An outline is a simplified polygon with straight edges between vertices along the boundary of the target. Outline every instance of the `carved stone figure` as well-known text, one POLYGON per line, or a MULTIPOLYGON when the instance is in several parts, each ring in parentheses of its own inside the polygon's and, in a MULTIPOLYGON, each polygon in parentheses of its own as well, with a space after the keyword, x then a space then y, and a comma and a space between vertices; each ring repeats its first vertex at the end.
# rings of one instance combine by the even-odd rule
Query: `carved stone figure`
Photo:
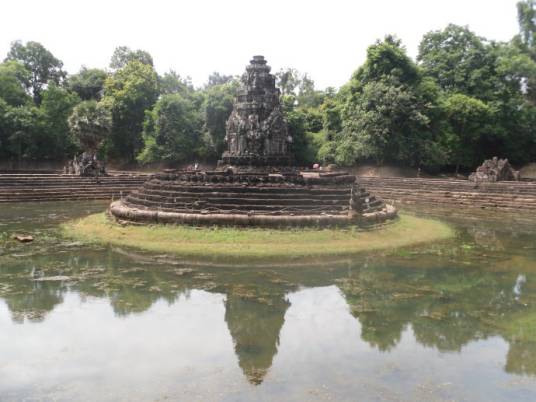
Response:
POLYGON ((469 181, 480 182, 514 181, 519 181, 519 172, 513 169, 511 165, 509 164, 508 159, 499 159, 496 157, 491 158, 493 159, 485 160, 483 163, 476 171, 469 176, 469 181))
POLYGON ((292 138, 288 132, 287 124, 282 112, 279 99, 280 95, 279 89, 275 87, 275 77, 270 73, 270 69, 263 56, 254 56, 241 79, 241 86, 237 92, 233 110, 226 124, 226 135, 227 149, 224 153, 222 159, 224 165, 285 166, 290 166, 292 159, 289 149, 292 138))
POLYGON ((65 173, 85 177, 96 177, 106 175, 106 171, 104 163, 98 160, 95 154, 89 152, 85 152, 78 156, 75 155, 72 161, 69 161, 64 169, 65 173))

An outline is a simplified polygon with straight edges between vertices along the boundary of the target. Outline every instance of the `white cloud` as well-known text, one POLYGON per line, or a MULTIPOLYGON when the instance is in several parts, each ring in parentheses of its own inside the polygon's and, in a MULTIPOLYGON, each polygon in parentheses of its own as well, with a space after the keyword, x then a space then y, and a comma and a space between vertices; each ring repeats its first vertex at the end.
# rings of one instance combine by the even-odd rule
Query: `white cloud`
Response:
POLYGON ((82 64, 91 67, 106 67, 114 48, 121 45, 147 50, 152 54, 158 72, 174 69, 183 76, 190 75, 197 86, 203 84, 211 72, 216 71, 227 74, 240 74, 253 54, 264 54, 274 70, 289 66, 310 74, 319 87, 338 86, 346 82, 350 75, 365 59, 366 48, 377 39, 391 33, 400 37, 413 58, 417 53, 417 48, 423 34, 431 30, 441 29, 449 23, 467 25, 480 35, 497 40, 508 40, 517 33, 516 6, 517 0, 452 0, 448 1, 426 0, 331 0, 327 1, 283 0, 256 1, 252 0, 190 0, 184 1, 148 0, 85 0, 5 0, 1 7, 2 19, 0 26, 0 55, 5 56, 13 39, 39 41, 61 59, 69 72, 76 72, 82 64))

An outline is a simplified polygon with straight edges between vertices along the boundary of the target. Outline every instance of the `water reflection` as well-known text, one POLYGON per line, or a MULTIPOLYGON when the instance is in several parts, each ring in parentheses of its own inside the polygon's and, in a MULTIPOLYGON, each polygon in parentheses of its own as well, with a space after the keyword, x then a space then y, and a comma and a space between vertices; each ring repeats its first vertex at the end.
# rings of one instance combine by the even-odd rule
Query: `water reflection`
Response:
MULTIPOLYGON (((430 360, 431 364, 440 364, 425 350, 435 350, 444 357, 454 353, 462 359, 448 363, 478 380, 500 375, 471 372, 473 356, 468 351, 476 345, 481 345, 482 358, 501 359, 502 374, 536 376, 536 234, 525 226, 518 232, 505 231, 491 223, 463 224, 456 222, 460 232, 455 244, 423 247, 390 255, 373 255, 315 266, 258 268, 196 267, 161 256, 141 255, 125 250, 92 247, 67 243, 54 234, 53 226, 40 228, 44 240, 28 247, 5 241, 0 251, 0 297, 6 309, 0 308, 0 354, 8 358, 9 363, 0 366, 2 377, 11 379, 11 385, 0 382, 0 391, 10 391, 16 400, 33 395, 38 374, 32 371, 28 376, 31 381, 16 386, 17 363, 46 366, 45 359, 81 343, 100 357, 96 365, 107 365, 106 356, 112 354, 120 367, 138 364, 125 356, 131 354, 160 359, 164 367, 156 368, 153 361, 134 371, 147 380, 146 389, 158 389, 158 380, 150 373, 172 373, 183 378, 168 390, 170 395, 186 391, 188 378, 194 383, 209 381, 213 391, 228 387, 230 401, 244 396, 234 374, 231 353, 247 382, 258 388, 270 377, 270 393, 281 387, 290 392, 271 370, 275 365, 280 377, 290 366, 322 381, 329 378, 341 399, 351 399, 352 389, 363 384, 336 383, 365 367, 346 358, 366 346, 367 363, 374 367, 386 356, 396 356, 408 348, 430 360), (314 358, 318 369, 329 360, 329 355, 338 356, 331 369, 337 378, 314 371, 304 357, 300 366, 298 348, 305 348, 314 358), (323 319, 322 325, 306 334, 291 330, 306 310, 308 322, 323 319), (40 328, 47 337, 70 326, 50 349, 36 338, 40 328), (344 323, 344 329, 326 346, 320 347, 323 328, 334 330, 344 323), (100 330, 115 346, 102 343, 100 330), (293 351, 281 352, 286 343, 295 345, 293 351), (304 293, 315 302, 303 304, 304 293), (352 317, 356 329, 349 326, 347 317, 352 317), (9 346, 16 335, 20 345, 9 346), (4 312, 10 316, 11 323, 2 319, 4 312), (309 340, 307 346, 300 344, 302 337, 309 340), (77 324, 89 333, 75 330, 77 324), (112 316, 106 311, 105 306, 111 307, 112 316)), ((86 367, 78 367, 81 376, 70 380, 96 383, 100 377, 86 367)), ((534 396, 533 382, 528 388, 514 387, 506 393, 510 396, 534 396)), ((105 394, 126 398, 113 393, 119 382, 129 380, 105 370, 115 380, 105 394)), ((52 393, 59 399, 68 399, 74 390, 59 388, 52 393)), ((61 375, 69 379, 68 365, 60 360, 61 375)), ((373 387, 390 383, 381 374, 373 387)), ((297 387, 301 380, 299 375, 289 374, 297 387)), ((81 365, 86 354, 68 364, 81 365)), ((408 374, 397 371, 397 382, 408 374)), ((198 388, 187 391, 199 396, 198 388)), ((222 400, 212 394, 207 400, 222 400)), ((362 372, 363 378, 370 376, 370 372, 362 372)), ((304 399, 301 392, 295 400, 304 399)))
POLYGON ((236 289, 232 289, 226 300, 226 305, 225 319, 234 342, 234 348, 240 367, 249 381, 254 384, 260 384, 271 366, 279 344, 279 335, 284 322, 285 313, 289 306, 289 302, 279 296, 263 296, 254 290, 244 292, 244 288, 240 288, 237 293, 236 289))

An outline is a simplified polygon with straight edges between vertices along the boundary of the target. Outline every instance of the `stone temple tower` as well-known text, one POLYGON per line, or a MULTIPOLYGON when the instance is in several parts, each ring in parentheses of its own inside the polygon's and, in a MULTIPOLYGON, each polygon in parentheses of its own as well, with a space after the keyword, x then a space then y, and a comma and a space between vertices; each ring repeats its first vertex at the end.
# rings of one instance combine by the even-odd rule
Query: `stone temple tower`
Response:
POLYGON ((290 166, 293 160, 289 148, 292 139, 288 132, 287 123, 282 113, 279 97, 281 93, 275 85, 275 76, 270 73, 270 68, 263 56, 254 56, 241 79, 241 84, 236 96, 233 110, 227 122, 226 133, 227 150, 223 154, 221 164, 225 166, 249 166, 253 167, 272 166, 290 166))
MULTIPOLYGON (((241 79, 241 84, 235 99, 232 112, 226 124, 227 149, 223 154, 216 170, 168 170, 154 176, 138 190, 131 193, 126 198, 113 202, 110 207, 111 214, 121 221, 134 222, 206 225, 281 226, 317 226, 354 224, 364 222, 378 222, 396 217, 396 208, 383 202, 358 185, 355 176, 343 171, 319 171, 301 170, 294 165, 290 146, 292 141, 280 104, 280 92, 275 85, 275 79, 263 56, 254 56, 241 79)), ((247 343, 259 334, 235 328, 230 324, 231 333, 238 339, 237 346, 241 367, 253 376, 256 382, 259 378, 255 373, 264 372, 270 366, 276 338, 270 336, 270 344, 260 364, 252 364, 247 351, 241 349, 240 343, 247 343)))

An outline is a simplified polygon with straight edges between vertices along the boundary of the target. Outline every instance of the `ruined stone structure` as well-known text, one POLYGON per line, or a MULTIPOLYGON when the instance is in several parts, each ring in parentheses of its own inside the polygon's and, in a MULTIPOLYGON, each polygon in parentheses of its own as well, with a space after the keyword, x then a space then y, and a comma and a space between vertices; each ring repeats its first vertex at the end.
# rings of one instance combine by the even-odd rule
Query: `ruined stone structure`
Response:
POLYGON ((84 152, 79 156, 75 156, 72 160, 68 161, 64 169, 64 174, 71 174, 83 177, 95 177, 104 176, 107 174, 104 162, 98 160, 95 153, 88 152, 84 152))
POLYGON ((292 139, 288 132, 287 125, 280 106, 280 91, 275 85, 275 76, 270 73, 270 69, 263 56, 254 56, 241 79, 241 86, 237 93, 233 110, 227 122, 226 129, 226 136, 227 148, 222 157, 222 164, 229 166, 290 166, 292 160, 289 148, 292 139))
POLYGON ((288 226, 321 225, 341 225, 351 223, 382 221, 396 216, 396 209, 373 196, 358 184, 354 176, 342 171, 301 171, 292 166, 292 155, 290 151, 291 138, 279 102, 280 93, 275 84, 275 79, 262 56, 254 56, 242 78, 242 84, 237 93, 233 110, 227 122, 226 133, 227 148, 215 171, 168 171, 156 175, 139 189, 111 205, 110 213, 121 221, 156 223, 183 223, 201 225, 288 226))
POLYGON ((482 165, 478 167, 476 171, 469 176, 469 180, 475 182, 486 182, 509 181, 519 181, 519 172, 513 169, 511 165, 509 164, 508 159, 499 159, 496 157, 484 161, 482 165))

